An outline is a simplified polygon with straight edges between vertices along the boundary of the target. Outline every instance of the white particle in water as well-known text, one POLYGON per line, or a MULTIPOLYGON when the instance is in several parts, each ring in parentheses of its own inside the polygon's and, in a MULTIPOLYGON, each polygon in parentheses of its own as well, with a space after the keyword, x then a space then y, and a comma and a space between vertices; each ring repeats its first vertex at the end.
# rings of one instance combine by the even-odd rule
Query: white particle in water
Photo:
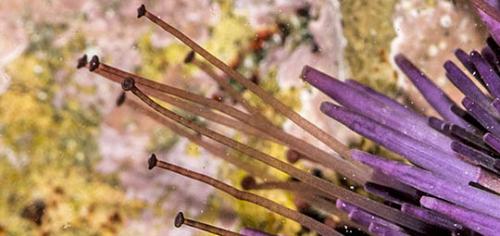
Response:
POLYGON ((428 55, 432 57, 436 56, 438 54, 439 50, 437 46, 433 44, 434 45, 431 45, 428 49, 428 55))
POLYGON ((452 24, 452 21, 450 16, 449 15, 445 15, 441 17, 439 23, 440 21, 440 25, 445 28, 449 28, 452 24))

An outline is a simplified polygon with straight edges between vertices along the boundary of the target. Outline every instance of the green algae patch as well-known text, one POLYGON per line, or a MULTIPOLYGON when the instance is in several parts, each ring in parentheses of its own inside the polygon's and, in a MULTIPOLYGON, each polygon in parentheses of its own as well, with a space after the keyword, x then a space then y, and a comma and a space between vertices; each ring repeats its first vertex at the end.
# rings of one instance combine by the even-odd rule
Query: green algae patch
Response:
POLYGON ((396 34, 392 24, 393 9, 398 0, 342 0, 341 5, 343 31, 348 43, 345 49, 346 60, 348 62, 353 79, 357 80, 378 90, 394 95, 396 88, 397 77, 394 70, 391 65, 389 55, 391 42, 395 38, 396 34))

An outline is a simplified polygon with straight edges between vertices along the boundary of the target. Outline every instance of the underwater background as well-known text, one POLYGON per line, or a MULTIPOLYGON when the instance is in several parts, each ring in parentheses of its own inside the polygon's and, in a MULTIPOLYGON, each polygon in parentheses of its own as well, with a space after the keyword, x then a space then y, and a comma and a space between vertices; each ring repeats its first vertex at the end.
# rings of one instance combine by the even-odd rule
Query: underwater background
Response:
MULTIPOLYGON (((242 74, 259 82, 261 86, 312 122, 350 146, 377 153, 391 154, 329 119, 319 111, 319 104, 328 98, 299 79, 303 65, 310 65, 340 79, 352 78, 419 109, 429 115, 435 114, 394 64, 392 57, 403 51, 457 102, 463 97, 446 79, 441 65, 459 47, 467 51, 479 47, 488 35, 467 1, 427 0, 159 0, 150 1, 120 0, 105 1, 39 0, 0 1, 0 235, 205 235, 188 227, 174 228, 173 219, 180 209, 192 218, 232 229, 250 227, 277 234, 294 235, 301 231, 300 225, 252 204, 239 201, 210 187, 183 177, 159 171, 148 171, 146 160, 151 152, 182 166, 238 186, 246 173, 214 157, 202 148, 131 109, 115 106, 115 100, 121 92, 120 87, 86 71, 76 70, 76 61, 83 54, 98 54, 103 61, 159 82, 165 83, 210 97, 225 97, 210 78, 192 65, 185 65, 183 61, 189 49, 171 36, 136 18, 136 8, 143 3, 224 61, 236 67, 242 74)), ((229 133, 232 137, 273 156, 285 159, 286 146, 255 138, 246 138, 237 132, 224 131, 221 126, 215 128, 229 133)), ((262 113, 285 130, 304 138, 309 137, 269 108, 262 113)), ((255 191, 293 209, 297 202, 293 195, 280 191, 255 191)), ((324 172, 329 178, 357 191, 357 186, 344 183, 334 172, 324 172)), ((260 100, 241 88, 241 93, 259 108, 260 100)), ((285 180, 284 174, 262 165, 261 170, 285 180)), ((299 167, 306 169, 318 168, 310 163, 298 163, 299 167)))

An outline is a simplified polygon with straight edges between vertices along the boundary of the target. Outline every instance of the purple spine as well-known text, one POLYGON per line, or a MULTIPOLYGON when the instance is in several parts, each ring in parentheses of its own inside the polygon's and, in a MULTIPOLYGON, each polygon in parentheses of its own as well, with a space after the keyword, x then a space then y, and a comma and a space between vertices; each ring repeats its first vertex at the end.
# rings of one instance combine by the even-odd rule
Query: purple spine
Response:
POLYGON ((419 190, 454 203, 461 206, 495 217, 500 217, 500 196, 466 185, 459 184, 455 184, 434 175, 431 172, 423 170, 417 167, 410 166, 393 161, 389 161, 379 157, 363 152, 356 150, 352 151, 353 158, 378 170, 392 177, 397 179, 401 182, 414 187, 419 190))
POLYGON ((475 165, 480 165, 488 169, 497 173, 498 173, 499 169, 498 171, 495 166, 496 164, 496 159, 493 157, 487 154, 473 148, 462 143, 455 141, 452 144, 452 149, 466 158, 471 162, 477 164, 475 165))
POLYGON ((350 213, 352 211, 358 209, 357 207, 340 199, 337 199, 336 202, 336 207, 340 210, 346 213, 350 213))
MULTIPOLYGON (((494 67, 500 64, 500 63, 497 58, 495 54, 491 48, 487 46, 481 50, 481 53, 486 61, 490 64, 490 66, 494 67)), ((497 72, 498 74, 498 71, 497 72)))
POLYGON ((447 129, 445 129, 446 125, 446 123, 440 119, 435 117, 429 117, 428 120, 428 125, 438 131, 444 134, 448 135, 450 134, 446 133, 447 131, 447 129))
POLYGON ((481 106, 470 99, 466 97, 462 100, 462 103, 469 113, 486 129, 494 134, 500 135, 500 125, 496 119, 482 107, 481 106))
POLYGON ((492 100, 484 94, 467 76, 467 75, 462 72, 453 62, 447 61, 444 65, 447 72, 447 76, 452 83, 466 96, 469 97, 476 102, 486 107, 492 100))
POLYGON ((477 4, 479 5, 483 5, 486 7, 478 8, 477 9, 480 17, 487 27, 490 33, 490 34, 497 43, 498 44, 500 44, 500 11, 498 8, 498 2, 493 0, 488 1, 482 0, 476 0, 472 2, 479 2, 484 4, 477 4), (495 5, 496 2, 496 7, 495 5))
POLYGON ((420 142, 386 126, 377 123, 361 115, 355 113, 343 108, 330 103, 325 102, 321 104, 322 112, 342 123, 351 129, 389 149, 405 157, 417 165, 433 172, 439 175, 445 176, 453 180, 463 183, 476 182, 479 172, 478 168, 466 163, 455 156, 441 151, 426 143, 420 142))
POLYGON ((465 141, 473 146, 479 147, 480 148, 484 150, 492 150, 482 141, 481 136, 471 133, 459 126, 455 125, 450 125, 448 131, 452 136, 464 141, 465 141))
POLYGON ((490 48, 497 59, 497 61, 500 60, 500 47, 497 43, 492 37, 488 37, 486 42, 487 42, 488 47, 490 48))
POLYGON ((455 51, 455 55, 457 58, 461 63, 469 72, 470 74, 474 76, 475 79, 483 85, 484 85, 484 80, 483 82, 473 63, 471 62, 469 57, 467 53, 461 49, 456 49, 455 51))
POLYGON ((403 204, 401 208, 401 211, 405 213, 413 216, 427 223, 451 230, 462 230, 463 226, 447 218, 446 216, 439 213, 409 204, 403 204))
POLYGON ((361 209, 356 206, 344 201, 340 199, 337 199, 336 204, 337 208, 347 213, 348 214, 350 219, 355 222, 363 226, 364 226, 368 227, 370 223, 374 222, 380 224, 381 224, 391 229, 396 230, 403 230, 402 228, 397 225, 393 223, 376 216, 361 209))
POLYGON ((368 227, 371 223, 375 223, 386 226, 386 227, 391 229, 394 230, 403 231, 403 229, 395 224, 378 217, 366 212, 359 209, 355 209, 349 213, 349 219, 361 225, 368 227))
POLYGON ((491 104, 496 110, 498 112, 500 112, 500 98, 495 98, 491 104))
POLYGON ((402 192, 396 189, 374 183, 369 182, 364 185, 365 192, 366 191, 373 194, 378 196, 384 198, 384 200, 392 202, 400 205, 405 203, 412 202, 417 202, 420 197, 416 190, 414 190, 410 195, 406 192, 402 192))
POLYGON ((381 236, 408 236, 408 234, 402 231, 396 230, 391 229, 384 225, 373 222, 371 222, 368 228, 369 232, 373 233, 374 235, 381 236))
POLYGON ((498 75, 488 62, 482 57, 480 53, 476 51, 472 51, 470 55, 471 61, 475 66, 477 70, 481 76, 491 94, 496 97, 500 97, 500 78, 498 75))
POLYGON ((457 206, 435 198, 429 197, 422 197, 420 201, 423 206, 443 214, 465 226, 475 231, 484 235, 492 236, 497 235, 500 231, 500 219, 496 218, 477 212, 457 206))
POLYGON ((451 154, 452 152, 449 147, 451 139, 434 130, 426 125, 426 120, 419 115, 406 109, 396 102, 382 102, 358 88, 350 86, 313 68, 305 66, 302 77, 303 79, 326 94, 340 104, 348 108, 366 116, 371 117, 376 121, 380 123, 389 125, 395 129, 402 131, 400 132, 410 133, 419 139, 426 139, 437 148, 441 149, 451 154))
POLYGON ((437 86, 422 72, 411 62, 404 56, 405 55, 400 54, 395 57, 395 61, 398 66, 407 76, 418 89, 432 107, 446 120, 464 127, 467 127, 465 122, 459 117, 450 111, 449 107, 455 103, 437 86))
POLYGON ((424 116, 416 112, 401 104, 389 97, 381 93, 380 93, 373 89, 354 80, 348 79, 345 83, 350 86, 363 92, 376 99, 382 103, 387 107, 389 107, 398 113, 407 115, 408 117, 412 117, 416 120, 420 119, 422 121, 426 120, 424 116))
POLYGON ((499 138, 494 135, 490 133, 486 133, 483 137, 484 142, 486 142, 489 146, 495 150, 500 153, 500 138, 499 138))

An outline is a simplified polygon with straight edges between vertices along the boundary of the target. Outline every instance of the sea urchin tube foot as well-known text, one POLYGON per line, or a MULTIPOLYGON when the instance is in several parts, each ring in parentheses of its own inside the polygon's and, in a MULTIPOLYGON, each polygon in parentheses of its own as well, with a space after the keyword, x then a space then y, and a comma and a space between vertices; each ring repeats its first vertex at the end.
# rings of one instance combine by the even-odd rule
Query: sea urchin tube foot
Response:
POLYGON ((174 222, 174 226, 178 228, 179 228, 184 225, 187 225, 202 231, 208 232, 216 235, 227 236, 243 236, 243 235, 233 232, 216 227, 208 224, 204 223, 191 219, 185 218, 183 213, 179 212, 176 216, 174 222))
POLYGON ((253 189, 256 185, 257 184, 255 178, 251 176, 247 176, 242 179, 240 184, 242 188, 242 189, 247 190, 253 189))
POLYGON ((147 11, 145 6, 143 3, 137 10, 137 18, 140 18, 145 15, 147 11))
POLYGON ((121 85, 122 85, 122 89, 125 91, 129 91, 133 89, 135 86, 135 81, 134 79, 129 77, 129 78, 124 79, 121 85))
POLYGON ((98 56, 94 55, 91 60, 90 63, 89 69, 92 73, 94 71, 99 67, 100 63, 98 56))
POLYGON ((124 92, 122 92, 116 100, 116 106, 119 107, 125 102, 126 98, 126 93, 124 92))
POLYGON ((77 66, 76 68, 79 69, 87 66, 88 62, 88 58, 86 54, 83 55, 83 56, 78 59, 77 66))
POLYGON ((195 60, 196 54, 194 51, 190 51, 186 56, 183 61, 185 64, 189 64, 189 63, 193 62, 194 58, 195 60))
POLYGON ((182 226, 184 224, 185 220, 183 213, 184 212, 180 212, 176 215, 174 223, 174 226, 178 228, 182 226))
POLYGON ((148 160, 148 169, 150 170, 157 166, 157 161, 158 163, 156 155, 153 153, 148 160))
MULTIPOLYGON (((137 9, 138 18, 144 16, 189 46, 192 51, 186 55, 184 62, 191 64, 214 79, 225 92, 246 111, 241 111, 230 105, 181 89, 162 84, 99 62, 99 58, 95 55, 89 63, 85 55, 78 62, 78 68, 87 67, 95 73, 122 85, 123 90, 130 91, 146 105, 141 105, 137 100, 125 98, 125 92, 117 99, 117 105, 126 104, 150 117, 239 168, 246 171, 251 177, 244 178, 241 183, 243 190, 254 190, 277 189, 291 192, 307 200, 310 205, 322 210, 339 212, 331 201, 337 200, 337 206, 348 213, 351 220, 343 214, 341 220, 348 224, 354 221, 362 223, 366 232, 385 235, 403 235, 407 233, 438 234, 436 230, 445 229, 451 234, 456 229, 440 211, 432 201, 420 200, 422 195, 432 195, 482 215, 487 223, 500 217, 499 196, 474 186, 469 186, 471 182, 500 192, 499 164, 500 136, 499 122, 500 114, 500 75, 498 71, 499 47, 493 38, 488 39, 488 48, 470 55, 460 49, 456 53, 471 75, 467 75, 461 68, 449 61, 445 65, 447 76, 466 97, 464 104, 467 111, 462 109, 405 57, 401 54, 396 57, 396 62, 410 78, 433 107, 441 114, 441 118, 430 118, 415 110, 358 82, 336 79, 306 65, 302 73, 303 79, 328 95, 341 106, 326 102, 320 106, 323 112, 364 136, 401 155, 418 167, 412 166, 354 150, 297 113, 237 71, 211 54, 187 36, 142 6, 137 9), (153 97, 194 115, 248 134, 274 141, 288 149, 287 160, 292 163, 301 160, 314 162, 335 171, 383 198, 387 202, 403 205, 402 210, 388 206, 328 181, 318 175, 313 175, 263 152, 191 120, 156 102, 153 97), (289 134, 262 117, 260 109, 251 105, 228 83, 227 78, 231 78, 237 83, 259 97, 265 103, 339 154, 341 158, 313 145, 309 141, 289 134), (279 181, 275 178, 264 178, 261 169, 251 168, 227 153, 230 148, 287 174, 298 181, 279 181), (395 184, 383 185, 390 182, 399 184, 414 193, 408 196, 401 194, 395 184), (223 71, 226 75, 219 75, 214 66, 223 71), (471 76, 475 77, 482 85, 470 80, 471 76)), ((158 167, 206 183, 238 199, 250 202, 275 212, 323 235, 339 235, 332 226, 309 215, 294 211, 258 195, 238 189, 212 178, 157 159, 153 153, 148 161, 148 169, 158 167)), ((220 235, 242 235, 189 219, 179 212, 175 220, 175 227, 186 225, 220 235)), ((488 7, 483 6, 484 0, 472 0, 482 12, 493 18, 498 15, 488 7)), ((481 229, 472 227, 478 232, 489 233, 481 229)))

